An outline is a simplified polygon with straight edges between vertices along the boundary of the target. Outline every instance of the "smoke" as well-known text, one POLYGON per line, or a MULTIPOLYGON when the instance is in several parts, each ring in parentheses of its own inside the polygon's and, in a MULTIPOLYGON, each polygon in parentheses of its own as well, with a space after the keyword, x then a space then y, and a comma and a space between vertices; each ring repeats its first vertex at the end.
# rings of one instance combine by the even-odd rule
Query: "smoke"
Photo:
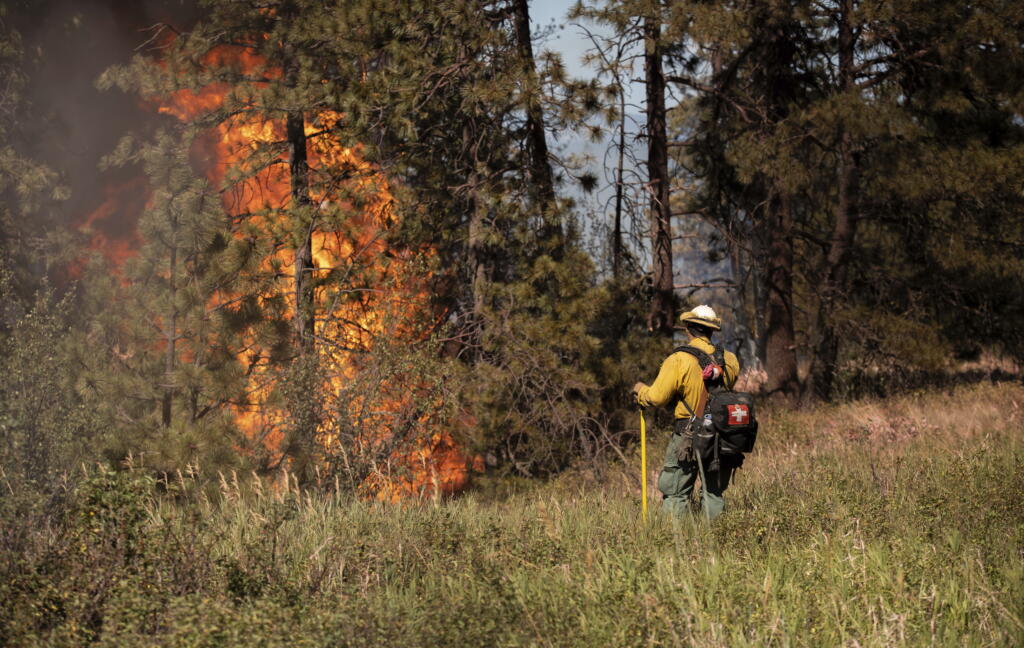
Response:
POLYGON ((22 132, 19 146, 27 156, 47 164, 62 175, 64 184, 71 189, 71 199, 61 206, 63 223, 76 226, 86 223, 107 241, 124 243, 133 237, 141 200, 146 196, 124 196, 124 200, 111 200, 119 187, 138 187, 139 169, 100 170, 99 163, 126 133, 144 131, 160 118, 142 108, 138 99, 115 90, 102 92, 95 88, 95 81, 108 66, 127 62, 147 37, 146 28, 163 21, 182 28, 191 25, 199 14, 193 0, 41 0, 19 3, 12 7, 13 24, 22 33, 29 84, 27 93, 35 118, 31 132, 22 132))

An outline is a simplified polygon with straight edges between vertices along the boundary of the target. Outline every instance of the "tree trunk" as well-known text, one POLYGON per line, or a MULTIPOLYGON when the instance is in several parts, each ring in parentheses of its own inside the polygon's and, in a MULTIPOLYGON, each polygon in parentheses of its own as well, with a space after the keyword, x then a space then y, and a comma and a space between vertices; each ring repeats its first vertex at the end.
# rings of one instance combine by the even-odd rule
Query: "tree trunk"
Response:
POLYGON ((164 427, 170 427, 172 422, 172 409, 174 393, 174 374, 176 363, 177 313, 176 290, 178 215, 172 211, 170 239, 169 275, 168 284, 169 289, 168 306, 168 311, 165 317, 165 345, 164 390, 162 405, 162 423, 164 427))
POLYGON ((513 0, 513 11, 518 50, 523 72, 527 133, 529 152, 529 179, 534 184, 543 223, 541 234, 542 243, 555 258, 560 258, 563 251, 563 234, 560 220, 555 212, 555 197, 553 173, 550 165, 543 111, 540 99, 540 86, 536 70, 531 37, 528 0, 513 0))
MULTIPOLYGON (((286 113, 285 134, 288 153, 290 186, 290 211, 294 223, 293 238, 294 251, 293 268, 294 298, 293 327, 299 353, 305 356, 315 348, 315 287, 314 264, 312 254, 312 240, 316 225, 313 204, 310 194, 310 173, 304 112, 300 110, 291 110, 286 113)), ((295 90, 298 84, 299 62, 294 43, 284 42, 283 50, 284 85, 290 90, 295 90)), ((300 11, 294 1, 285 1, 279 9, 282 20, 297 20, 300 11)))
MULTIPOLYGON (((832 392, 839 347, 839 338, 834 319, 836 306, 844 291, 850 254, 858 218, 859 165, 852 136, 848 125, 841 120, 839 138, 839 159, 836 213, 825 262, 824 277, 819 290, 819 307, 817 315, 817 339, 811 366, 809 385, 817 398, 828 399, 832 392)), ((845 94, 855 91, 854 62, 856 39, 851 22, 854 0, 841 0, 838 27, 839 92, 845 94)))
POLYGON ((766 387, 769 394, 789 399, 799 394, 799 383, 793 319, 792 289, 793 285, 793 268, 792 215, 788 197, 777 188, 773 188, 767 207, 768 239, 766 320, 765 343, 766 367, 768 378, 766 387))
MULTIPOLYGON (((764 293, 765 307, 764 352, 768 394, 789 400, 799 396, 800 391, 794 321, 793 284, 794 251, 793 246, 794 225, 791 198, 780 168, 765 168, 757 193, 763 194, 759 232, 764 254, 764 293)), ((757 54, 759 61, 755 69, 754 83, 762 92, 764 99, 764 116, 760 126, 765 136, 764 146, 772 146, 780 124, 788 117, 792 105, 797 99, 799 83, 794 67, 797 56, 797 42, 801 27, 800 21, 792 15, 793 8, 787 4, 757 3, 754 19, 758 25, 763 44, 757 54)))
POLYGON ((305 354, 314 348, 315 335, 314 265, 312 255, 312 236, 315 226, 312 204, 309 194, 309 172, 304 117, 301 112, 289 112, 286 121, 286 134, 289 156, 291 204, 294 216, 298 218, 294 256, 294 288, 295 294, 293 324, 300 351, 305 354))
POLYGON ((625 134, 626 130, 625 104, 626 100, 624 88, 619 84, 618 92, 619 96, 620 110, 618 153, 616 172, 616 185, 614 219, 611 245, 612 251, 612 272, 615 279, 619 278, 622 272, 623 250, 622 217, 624 190, 625 134))
POLYGON ((665 98, 665 81, 662 70, 662 54, 660 44, 660 25, 658 17, 647 16, 644 21, 645 58, 649 188, 651 194, 650 215, 652 253, 653 295, 647 326, 652 332, 667 335, 672 335, 674 310, 673 287, 673 262, 671 240, 671 213, 669 201, 669 182, 665 98))

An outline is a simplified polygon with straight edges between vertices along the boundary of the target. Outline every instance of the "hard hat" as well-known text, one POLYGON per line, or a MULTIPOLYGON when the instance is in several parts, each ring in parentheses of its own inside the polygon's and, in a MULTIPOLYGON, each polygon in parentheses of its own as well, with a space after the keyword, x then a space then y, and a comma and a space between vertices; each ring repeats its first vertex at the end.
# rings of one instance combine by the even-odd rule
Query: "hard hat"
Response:
POLYGON ((717 331, 721 329, 721 319, 709 305, 699 305, 691 310, 681 314, 678 320, 681 325, 688 323, 698 324, 717 331))

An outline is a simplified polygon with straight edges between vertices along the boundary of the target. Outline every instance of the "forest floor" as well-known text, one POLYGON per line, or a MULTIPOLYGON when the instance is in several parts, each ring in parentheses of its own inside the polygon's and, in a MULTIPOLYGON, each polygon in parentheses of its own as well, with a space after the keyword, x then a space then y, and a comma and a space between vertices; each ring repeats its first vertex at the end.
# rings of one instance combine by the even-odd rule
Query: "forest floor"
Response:
MULTIPOLYGON (((641 522, 635 461, 598 470, 581 469, 503 497, 469 494, 445 501, 388 506, 289 488, 268 492, 227 480, 213 497, 186 476, 163 486, 137 472, 95 472, 66 498, 63 515, 12 519, 13 504, 3 505, 0 568, 0 645, 220 646, 678 646, 786 646, 1024 645, 1024 385, 1004 381, 798 411, 765 411, 758 446, 727 492, 728 510, 713 523, 667 519, 654 505, 648 525, 641 522)), ((657 467, 666 440, 656 436, 650 448, 657 467)))

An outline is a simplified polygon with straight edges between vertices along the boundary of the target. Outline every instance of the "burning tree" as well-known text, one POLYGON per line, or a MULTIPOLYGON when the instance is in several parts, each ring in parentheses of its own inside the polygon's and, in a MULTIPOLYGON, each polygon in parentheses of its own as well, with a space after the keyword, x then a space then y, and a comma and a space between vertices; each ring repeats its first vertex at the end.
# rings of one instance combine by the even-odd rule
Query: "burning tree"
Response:
POLYGON ((454 333, 446 351, 459 360, 452 368, 466 387, 459 398, 473 448, 522 475, 557 470, 582 450, 596 432, 588 401, 597 389, 593 373, 584 367, 596 358, 598 343, 590 329, 596 307, 607 297, 593 288, 593 268, 572 226, 570 201, 556 199, 556 184, 567 172, 547 150, 547 119, 558 118, 562 127, 570 127, 594 97, 590 85, 568 83, 557 57, 534 61, 527 3, 507 0, 472 1, 421 6, 415 3, 341 3, 333 9, 338 30, 324 44, 338 60, 355 63, 337 95, 354 138, 371 144, 365 153, 400 182, 395 188, 402 214, 398 235, 411 245, 428 240, 441 265, 433 283, 434 301, 446 311, 454 333))
POLYGON ((427 347, 439 314, 429 305, 424 282, 429 275, 431 248, 395 245, 388 239, 398 217, 388 181, 377 167, 365 161, 343 126, 346 115, 331 107, 338 73, 316 51, 323 43, 291 20, 299 8, 292 2, 269 9, 241 4, 213 7, 209 21, 182 35, 158 30, 159 56, 138 56, 131 65, 110 70, 102 82, 139 93, 160 112, 177 118, 176 138, 165 134, 139 144, 127 139, 114 157, 116 162, 145 161, 154 192, 139 228, 145 243, 131 265, 130 285, 155 287, 153 315, 134 314, 157 335, 136 337, 132 345, 164 359, 161 371, 154 366, 133 374, 146 376, 160 396, 160 423, 169 428, 178 409, 190 409, 189 424, 214 412, 227 412, 250 439, 260 441, 267 467, 285 466, 306 476, 338 470, 353 486, 391 495, 409 489, 451 491, 465 482, 466 461, 443 428, 445 402, 436 376, 413 362, 402 367, 383 360, 396 338, 406 347, 427 347), (197 389, 197 368, 217 358, 216 389, 197 389))
MULTIPOLYGON (((145 54, 107 72, 101 82, 140 95, 157 111, 175 119, 164 123, 166 135, 124 142, 113 159, 122 162, 150 160, 151 196, 139 234, 146 241, 123 281, 153 290, 140 327, 148 334, 132 338, 132 357, 147 357, 132 370, 146 385, 132 415, 153 433, 198 422, 224 420, 244 432, 267 467, 286 466, 307 476, 337 471, 351 486, 390 496, 407 490, 452 491, 465 483, 467 461, 455 438, 526 475, 560 468, 595 432, 587 397, 595 388, 594 375, 583 367, 594 360, 598 342, 587 330, 603 295, 594 291, 590 259, 576 244, 566 204, 555 196, 556 177, 545 139, 544 85, 560 84, 560 67, 538 68, 532 56, 526 3, 501 0, 422 8, 399 4, 336 2, 209 3, 207 18, 185 33, 157 26, 145 54), (187 401, 199 383, 207 385, 194 406, 187 401), (160 170, 172 158, 176 171, 160 170)), ((108 338, 115 361, 126 351, 108 338)))

